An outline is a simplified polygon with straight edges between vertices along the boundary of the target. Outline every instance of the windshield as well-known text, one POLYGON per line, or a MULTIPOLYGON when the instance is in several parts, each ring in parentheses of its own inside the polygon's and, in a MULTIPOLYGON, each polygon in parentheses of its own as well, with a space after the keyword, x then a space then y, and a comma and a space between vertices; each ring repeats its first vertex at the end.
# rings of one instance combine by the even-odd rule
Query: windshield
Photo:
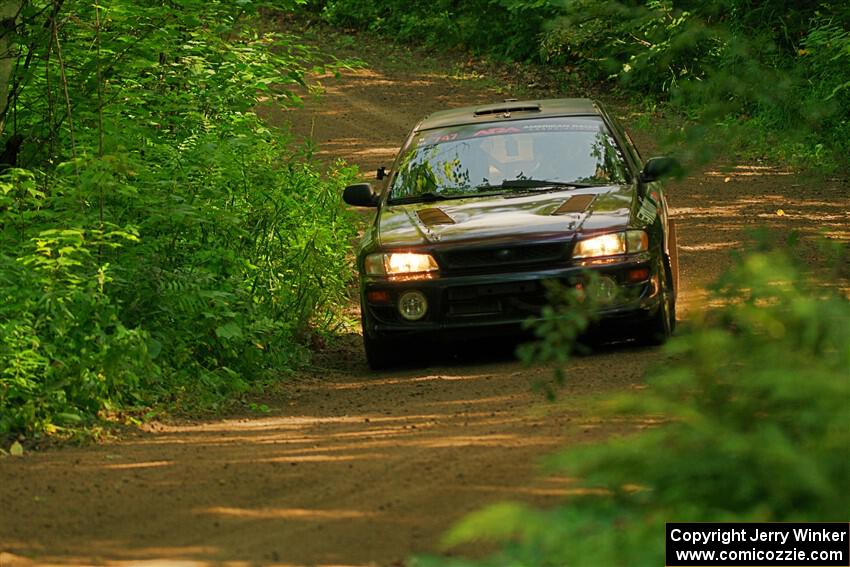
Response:
POLYGON ((390 201, 447 198, 535 189, 564 185, 601 185, 625 183, 627 179, 626 166, 619 148, 602 120, 597 117, 561 117, 468 125, 417 132, 403 157, 399 159, 389 196, 390 201))

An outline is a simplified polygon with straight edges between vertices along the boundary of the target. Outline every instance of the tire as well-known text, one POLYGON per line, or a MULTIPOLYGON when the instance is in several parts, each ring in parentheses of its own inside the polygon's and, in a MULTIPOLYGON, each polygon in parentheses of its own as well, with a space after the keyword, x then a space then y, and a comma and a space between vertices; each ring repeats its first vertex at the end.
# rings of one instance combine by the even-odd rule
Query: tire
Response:
POLYGON ((367 331, 367 313, 361 301, 361 329, 363 340, 364 349, 368 366, 373 370, 382 370, 391 368, 401 363, 403 359, 404 353, 397 341, 385 338, 371 337, 367 331))
POLYGON ((678 298, 680 287, 680 278, 679 259, 677 239, 677 229, 674 220, 669 220, 668 250, 672 277, 671 280, 675 298, 678 298))
POLYGON ((383 340, 369 337, 364 331, 363 338, 363 342, 368 366, 373 370, 382 370, 390 368, 397 365, 401 362, 401 352, 396 343, 387 340, 383 340))
POLYGON ((659 279, 661 286, 661 301, 659 307, 648 323, 645 332, 641 332, 638 341, 642 344, 656 346, 663 345, 673 334, 676 324, 675 296, 671 274, 666 260, 661 259, 659 270, 659 279))

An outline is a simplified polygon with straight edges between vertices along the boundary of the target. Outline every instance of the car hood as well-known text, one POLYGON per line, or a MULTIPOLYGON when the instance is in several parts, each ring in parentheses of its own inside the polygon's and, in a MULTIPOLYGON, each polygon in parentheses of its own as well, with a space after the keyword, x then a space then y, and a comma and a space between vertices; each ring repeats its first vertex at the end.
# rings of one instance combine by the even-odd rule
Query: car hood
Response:
POLYGON ((382 249, 445 244, 463 241, 491 240, 540 239, 569 237, 579 231, 605 231, 628 227, 635 191, 633 186, 621 185, 518 195, 514 194, 401 205, 388 205, 381 210, 376 222, 377 237, 382 249))

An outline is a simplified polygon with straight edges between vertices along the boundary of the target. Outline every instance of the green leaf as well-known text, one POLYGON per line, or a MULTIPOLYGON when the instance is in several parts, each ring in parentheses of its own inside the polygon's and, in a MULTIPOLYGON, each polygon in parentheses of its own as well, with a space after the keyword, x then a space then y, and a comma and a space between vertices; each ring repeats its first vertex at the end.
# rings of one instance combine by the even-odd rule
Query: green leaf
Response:
POLYGON ((162 350, 162 343, 150 337, 147 342, 147 347, 148 353, 151 359, 156 359, 160 354, 162 350))
POLYGON ((81 423, 83 419, 80 415, 72 413, 63 412, 56 414, 55 419, 60 422, 71 425, 77 424, 81 423))
POLYGON ((216 329, 216 335, 220 338, 226 339, 228 340, 236 338, 242 338, 243 334, 242 329, 236 322, 232 321, 224 325, 220 326, 216 329))
POLYGON ((496 504, 468 515, 450 530, 441 543, 442 549, 447 549, 463 543, 486 540, 491 541, 497 541, 513 535, 521 531, 531 516, 536 516, 537 512, 526 505, 512 502, 505 502, 496 504))

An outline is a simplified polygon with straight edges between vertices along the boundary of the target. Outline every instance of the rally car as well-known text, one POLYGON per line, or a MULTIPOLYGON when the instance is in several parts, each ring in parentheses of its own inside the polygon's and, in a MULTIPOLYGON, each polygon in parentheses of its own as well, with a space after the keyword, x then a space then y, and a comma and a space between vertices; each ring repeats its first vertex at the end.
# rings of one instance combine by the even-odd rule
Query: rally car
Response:
POLYGON ((664 342, 674 329, 678 272, 675 234, 659 179, 678 167, 674 159, 661 157, 644 162, 625 131, 600 103, 586 99, 552 99, 501 103, 441 111, 427 116, 412 129, 390 170, 378 170, 379 184, 360 183, 346 187, 343 200, 351 205, 378 209, 357 253, 363 337, 367 360, 374 369, 395 363, 423 339, 444 339, 516 332, 524 321, 539 314, 547 299, 544 280, 574 283, 590 270, 597 273, 598 287, 611 297, 602 298, 599 316, 612 327, 629 328, 641 342, 664 342))

